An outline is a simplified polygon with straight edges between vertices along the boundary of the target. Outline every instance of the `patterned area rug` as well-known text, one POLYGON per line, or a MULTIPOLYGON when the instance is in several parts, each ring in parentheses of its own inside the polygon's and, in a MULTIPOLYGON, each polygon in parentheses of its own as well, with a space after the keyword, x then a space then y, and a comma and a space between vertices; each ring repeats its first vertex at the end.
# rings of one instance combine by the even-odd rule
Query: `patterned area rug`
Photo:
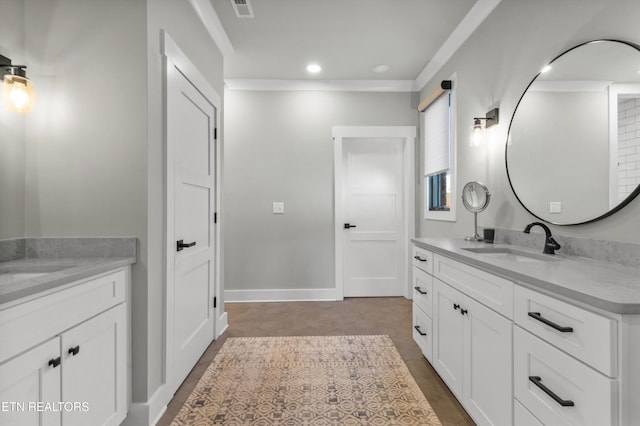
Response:
POLYGON ((441 424, 388 336, 348 336, 304 337, 228 338, 173 421, 172 426, 227 425, 417 425, 424 426, 441 424))

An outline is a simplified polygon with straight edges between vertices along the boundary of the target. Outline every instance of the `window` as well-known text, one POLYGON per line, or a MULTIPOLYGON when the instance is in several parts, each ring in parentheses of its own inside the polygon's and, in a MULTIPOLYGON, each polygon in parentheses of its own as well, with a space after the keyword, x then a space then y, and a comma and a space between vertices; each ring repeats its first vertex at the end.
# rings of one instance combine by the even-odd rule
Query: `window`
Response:
POLYGON ((425 219, 455 221, 455 175, 454 171, 455 159, 455 144, 453 134, 453 90, 444 92, 427 107, 424 113, 422 127, 424 138, 424 156, 425 219))

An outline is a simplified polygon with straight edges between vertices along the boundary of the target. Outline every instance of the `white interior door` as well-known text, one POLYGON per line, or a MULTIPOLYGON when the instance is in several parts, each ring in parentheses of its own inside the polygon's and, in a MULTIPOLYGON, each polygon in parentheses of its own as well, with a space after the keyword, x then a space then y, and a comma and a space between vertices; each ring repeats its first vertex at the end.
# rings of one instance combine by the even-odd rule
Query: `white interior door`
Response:
POLYGON ((169 351, 172 352, 173 374, 172 382, 175 390, 184 379, 215 336, 214 312, 215 248, 215 233, 214 218, 216 197, 215 192, 215 146, 216 108, 179 70, 175 69, 167 75, 168 137, 168 167, 174 169, 167 174, 172 180, 167 182, 168 192, 173 191, 168 197, 173 198, 173 211, 168 216, 173 218, 173 223, 168 224, 168 243, 169 262, 173 262, 173 279, 168 279, 168 316, 169 351))
POLYGON ((402 282, 402 258, 401 235, 403 223, 403 161, 402 156, 403 140, 399 138, 344 138, 343 143, 343 163, 344 247, 344 297, 384 296, 401 296, 405 294, 405 287, 402 282))

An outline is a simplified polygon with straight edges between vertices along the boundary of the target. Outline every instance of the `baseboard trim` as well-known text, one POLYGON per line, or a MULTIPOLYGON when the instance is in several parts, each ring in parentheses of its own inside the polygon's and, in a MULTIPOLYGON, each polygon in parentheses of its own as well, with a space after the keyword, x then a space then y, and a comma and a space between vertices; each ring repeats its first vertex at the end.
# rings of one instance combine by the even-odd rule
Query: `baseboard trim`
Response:
POLYGON ((219 318, 217 322, 216 323, 216 339, 222 335, 226 330, 228 327, 228 317, 227 312, 224 312, 219 318))
POLYGON ((126 418, 120 426, 140 426, 144 425, 148 426, 155 425, 160 419, 166 410, 168 402, 166 394, 166 385, 163 385, 154 393, 148 401, 144 402, 132 402, 126 418))
POLYGON ((294 301, 333 301, 337 300, 335 287, 325 289, 279 289, 257 290, 224 290, 225 302, 271 302, 294 301))

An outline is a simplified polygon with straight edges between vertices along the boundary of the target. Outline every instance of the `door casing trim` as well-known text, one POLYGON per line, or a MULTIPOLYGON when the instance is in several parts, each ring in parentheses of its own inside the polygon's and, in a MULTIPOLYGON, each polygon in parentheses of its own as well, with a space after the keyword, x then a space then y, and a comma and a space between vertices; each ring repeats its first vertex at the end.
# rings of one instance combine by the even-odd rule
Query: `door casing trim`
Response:
POLYGON ((403 212, 403 225, 401 234, 402 260, 403 267, 400 276, 405 284, 405 297, 410 299, 412 295, 409 280, 409 268, 410 238, 415 234, 415 202, 414 183, 416 126, 332 126, 332 133, 334 144, 334 239, 335 249, 334 253, 336 300, 344 300, 344 260, 343 225, 345 213, 342 199, 343 177, 343 138, 390 138, 390 140, 403 138, 403 189, 404 193, 403 212))

